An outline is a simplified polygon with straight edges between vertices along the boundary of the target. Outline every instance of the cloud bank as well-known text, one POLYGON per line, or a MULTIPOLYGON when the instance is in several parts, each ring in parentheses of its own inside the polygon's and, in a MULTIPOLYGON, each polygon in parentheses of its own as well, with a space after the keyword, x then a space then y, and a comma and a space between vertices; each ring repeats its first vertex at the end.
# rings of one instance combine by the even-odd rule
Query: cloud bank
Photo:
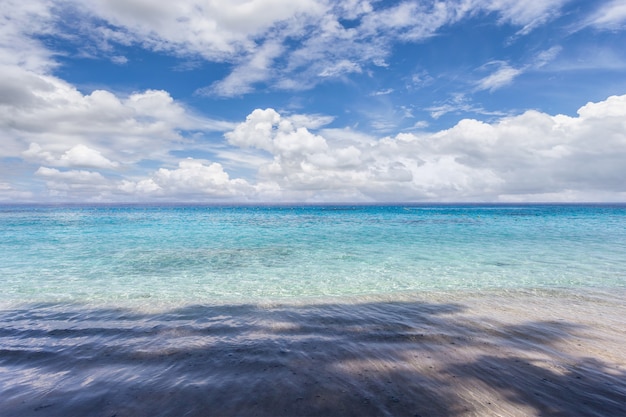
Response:
POLYGON ((580 108, 577 117, 555 116, 533 111, 487 123, 469 119, 463 120, 450 129, 437 132, 420 134, 402 133, 392 137, 352 139, 349 131, 328 130, 315 133, 304 127, 297 127, 271 109, 254 111, 245 122, 226 135, 232 145, 254 147, 270 152, 272 159, 259 168, 259 186, 283 190, 284 196, 313 201, 335 197, 371 201, 499 201, 534 200, 543 201, 594 200, 609 195, 624 199, 626 187, 623 181, 626 169, 626 96, 613 96, 602 102, 588 104, 580 108))
POLYGON ((42 155, 41 149, 33 144, 27 152, 47 163, 35 172, 45 183, 50 196, 101 201, 146 201, 321 202, 358 201, 362 202, 437 201, 588 201, 625 199, 626 157, 626 95, 609 97, 606 101, 587 104, 580 108, 576 117, 553 115, 531 110, 519 115, 501 118, 492 124, 465 118, 450 129, 428 133, 405 133, 379 138, 349 129, 332 129, 324 127, 331 119, 316 115, 282 115, 273 109, 257 109, 224 136, 227 143, 238 150, 256 150, 260 155, 249 168, 255 172, 254 178, 236 178, 229 174, 220 162, 185 158, 172 168, 160 168, 147 175, 123 179, 106 173, 122 162, 110 160, 82 145, 76 145, 58 157, 42 155))

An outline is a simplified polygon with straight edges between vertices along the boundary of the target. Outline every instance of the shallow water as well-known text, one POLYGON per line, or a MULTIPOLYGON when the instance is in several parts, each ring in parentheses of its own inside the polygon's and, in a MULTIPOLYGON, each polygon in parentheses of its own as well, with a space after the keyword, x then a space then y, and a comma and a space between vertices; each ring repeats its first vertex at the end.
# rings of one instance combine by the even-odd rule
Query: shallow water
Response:
POLYGON ((622 416, 626 402, 626 306, 626 207, 618 206, 203 207, 12 207, 0 208, 0 274, 0 416, 251 416, 349 415, 360 416, 542 416, 551 415, 622 416))
POLYGON ((0 207, 0 273, 4 281, 0 294, 0 302, 43 302, 56 301, 122 303, 150 306, 213 302, 254 302, 261 299, 371 295, 397 292, 495 288, 626 287, 626 206, 539 206, 528 206, 236 207, 0 207))

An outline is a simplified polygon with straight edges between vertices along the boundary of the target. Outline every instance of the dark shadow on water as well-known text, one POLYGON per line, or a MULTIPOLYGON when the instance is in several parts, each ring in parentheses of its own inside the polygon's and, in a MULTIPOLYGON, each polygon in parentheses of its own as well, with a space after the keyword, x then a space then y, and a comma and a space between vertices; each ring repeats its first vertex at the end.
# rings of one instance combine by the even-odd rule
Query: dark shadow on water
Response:
POLYGON ((558 344, 571 338, 578 326, 568 322, 533 322, 518 326, 485 327, 461 317, 466 308, 460 305, 417 302, 373 302, 362 304, 281 305, 266 307, 252 305, 192 306, 160 314, 143 314, 127 310, 50 304, 0 311, 0 416, 405 416, 498 415, 496 408, 491 415, 467 398, 474 386, 486 391, 491 396, 530 408, 538 416, 586 415, 624 416, 626 374, 592 358, 572 358, 559 352, 558 344), (555 358, 550 367, 529 359, 535 351, 555 358))

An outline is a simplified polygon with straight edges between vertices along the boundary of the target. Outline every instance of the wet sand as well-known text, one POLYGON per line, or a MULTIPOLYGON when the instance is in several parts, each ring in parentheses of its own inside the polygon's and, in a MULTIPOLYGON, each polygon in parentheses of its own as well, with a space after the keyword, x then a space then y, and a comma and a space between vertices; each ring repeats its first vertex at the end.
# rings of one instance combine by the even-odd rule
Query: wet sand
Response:
POLYGON ((0 313, 0 416, 505 416, 626 416, 626 309, 623 290, 611 292, 529 291, 410 295, 352 300, 328 300, 297 304, 273 303, 238 305, 189 306, 162 311, 140 311, 123 308, 68 305, 3 306, 0 313))

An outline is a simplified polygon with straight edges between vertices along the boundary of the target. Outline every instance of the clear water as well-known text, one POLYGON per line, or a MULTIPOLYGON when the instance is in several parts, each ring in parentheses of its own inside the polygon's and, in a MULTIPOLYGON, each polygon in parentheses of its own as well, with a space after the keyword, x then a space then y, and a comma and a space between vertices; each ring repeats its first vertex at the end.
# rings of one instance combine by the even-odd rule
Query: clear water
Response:
POLYGON ((142 305, 235 302, 251 302, 261 299, 302 299, 414 292, 530 288, 626 288, 626 205, 552 205, 412 206, 205 207, 77 206, 66 207, 22 206, 0 206, 0 299, 3 303, 42 302, 125 303, 142 305))

